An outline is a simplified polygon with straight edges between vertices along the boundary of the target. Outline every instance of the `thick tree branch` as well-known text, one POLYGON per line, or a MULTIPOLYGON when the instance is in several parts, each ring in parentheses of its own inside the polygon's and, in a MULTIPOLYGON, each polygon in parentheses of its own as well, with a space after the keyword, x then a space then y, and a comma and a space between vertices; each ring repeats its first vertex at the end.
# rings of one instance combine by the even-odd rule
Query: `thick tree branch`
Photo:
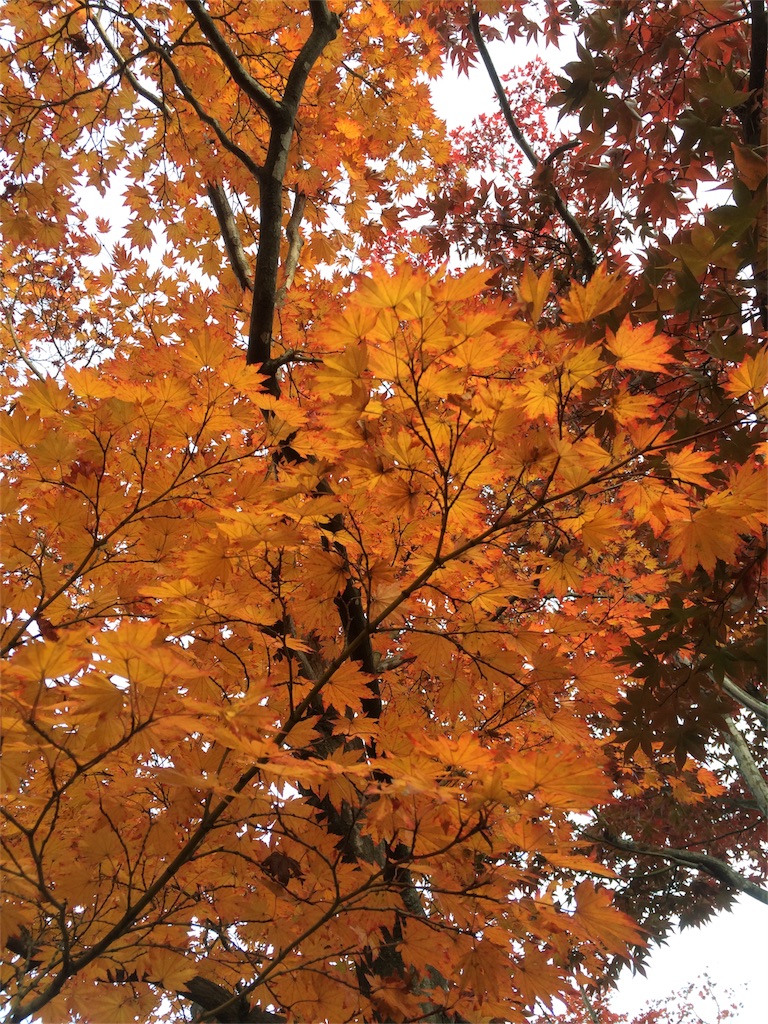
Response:
POLYGON ((738 765, 743 778, 755 799, 761 814, 768 820, 768 783, 761 773, 743 736, 730 716, 726 716, 725 722, 727 731, 725 739, 738 765))
POLYGON ((228 990, 204 977, 197 975, 188 981, 179 994, 192 1001, 197 1011, 197 1018, 220 1022, 220 1024, 284 1024, 286 1017, 264 1010, 258 1005, 251 1007, 246 996, 228 990))
MULTIPOLYGON (((259 240, 254 279, 247 357, 248 365, 263 365, 267 376, 266 390, 276 396, 279 392, 276 374, 270 358, 274 316, 278 298, 278 279, 283 208, 283 189, 290 147, 299 106, 309 74, 326 45, 335 38, 340 26, 339 17, 330 11, 325 0, 310 0, 309 7, 313 26, 289 72, 282 99, 274 98, 254 79, 226 41, 216 23, 200 0, 187 0, 187 6, 211 47, 224 64, 234 81, 266 116, 270 130, 268 149, 263 166, 256 168, 252 160, 247 165, 259 182, 259 240)), ((296 269, 286 265, 286 282, 296 269)))
MULTIPOLYGON (((479 13, 473 10, 470 16, 470 26, 472 35, 493 86, 505 120, 515 141, 534 169, 538 169, 542 164, 517 124, 507 99, 505 91, 481 34, 480 27, 479 13)), ((582 227, 565 203, 556 188, 552 184, 551 193, 553 205, 575 240, 584 255, 587 269, 587 277, 590 277, 599 264, 600 260, 582 227)))
MULTIPOLYGON (((742 127, 744 144, 758 151, 763 143, 762 121, 764 116, 766 75, 768 56, 768 17, 766 13, 765 0, 750 0, 750 60, 748 86, 749 94, 747 101, 737 111, 742 127)), ((755 250, 754 256, 751 260, 755 292, 755 301, 762 328, 768 331, 768 272, 764 248, 766 237, 765 217, 761 223, 755 226, 753 243, 755 250)), ((761 154, 765 157, 764 147, 761 154)))
POLYGON ((635 843, 606 833, 600 836, 585 833, 585 837, 595 843, 636 855, 665 860, 696 870, 704 872, 730 888, 744 893, 763 903, 768 904, 768 891, 745 877, 724 862, 710 855, 691 851, 651 846, 635 843))
POLYGON ((326 45, 334 39, 341 24, 340 18, 329 10, 326 0, 309 0, 309 7, 313 25, 312 32, 305 42, 289 73, 283 97, 283 106, 295 117, 309 75, 315 63, 319 58, 326 45))
POLYGON ((306 194, 297 190, 295 194, 292 213, 286 226, 286 235, 288 242, 288 250, 284 264, 283 282, 277 293, 275 306, 280 307, 284 304, 287 292, 292 286, 298 264, 299 257, 303 242, 300 231, 300 227, 306 205, 306 194))
POLYGON ((745 144, 752 146, 759 146, 761 142, 761 128, 768 54, 768 17, 766 13, 765 0, 751 0, 750 7, 751 36, 750 45, 750 62, 748 86, 750 95, 747 107, 741 114, 745 144))
POLYGON ((732 681, 729 677, 725 676, 722 681, 722 687, 729 696, 758 715, 763 725, 768 728, 768 704, 756 697, 748 693, 732 681))
POLYGON ((242 244, 234 215, 223 187, 220 183, 208 182, 207 191, 219 224, 227 253, 234 272, 241 287, 245 290, 250 290, 252 286, 251 271, 242 244))
MULTIPOLYGON (((325 0, 310 0, 313 28, 289 74, 283 98, 276 115, 270 118, 270 139, 263 177, 260 182, 260 219, 259 240, 247 356, 247 364, 269 364, 273 324, 276 305, 282 219, 282 193, 290 146, 299 105, 310 71, 327 44, 334 39, 340 26, 339 17, 330 12, 325 0)), ((266 387, 273 395, 278 393, 277 378, 270 375, 266 387)))
POLYGON ((187 0, 187 6, 204 35, 229 72, 233 80, 264 113, 271 123, 279 117, 281 104, 262 87, 250 74, 241 61, 227 43, 214 20, 199 0, 187 0))

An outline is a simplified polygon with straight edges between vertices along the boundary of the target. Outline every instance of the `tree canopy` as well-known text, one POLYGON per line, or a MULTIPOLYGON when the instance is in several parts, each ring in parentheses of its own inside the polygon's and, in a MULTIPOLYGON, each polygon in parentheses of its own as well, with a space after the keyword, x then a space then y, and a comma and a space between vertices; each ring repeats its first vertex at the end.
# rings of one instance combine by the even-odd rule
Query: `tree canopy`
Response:
POLYGON ((3 536, 2 983, 9 1021, 524 1021, 558 996, 595 990, 680 923, 700 923, 744 892, 767 903, 765 601, 766 226, 766 12, 763 0, 569 0, 273 2, 6 0, 0 15, 3 162, 1 508, 3 536), (499 104, 453 135, 433 111, 429 88, 446 64, 485 67, 499 104), (502 41, 576 50, 560 71, 536 62, 500 77, 493 58, 502 41))

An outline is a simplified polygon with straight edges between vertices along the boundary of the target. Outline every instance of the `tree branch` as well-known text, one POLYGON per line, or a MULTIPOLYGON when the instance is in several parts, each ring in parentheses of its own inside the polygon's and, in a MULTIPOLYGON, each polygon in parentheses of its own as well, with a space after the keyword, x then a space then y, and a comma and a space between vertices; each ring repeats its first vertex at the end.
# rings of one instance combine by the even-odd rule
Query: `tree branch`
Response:
MULTIPOLYGON (((299 106, 309 74, 326 45, 336 37, 341 20, 329 10, 326 0, 310 0, 309 7, 313 26, 288 74, 282 99, 274 98, 253 78, 227 42, 201 0, 187 0, 187 6, 209 44, 228 70, 233 80, 265 115, 270 127, 269 145, 263 167, 256 168, 252 160, 247 165, 259 182, 259 240, 254 281, 246 364, 264 366, 266 370, 266 390, 277 397, 279 390, 276 373, 270 358, 274 316, 278 298, 278 278, 283 209, 283 188, 289 151, 299 106)), ((298 252, 295 240, 289 250, 289 260, 297 261, 298 252)), ((296 265, 286 264, 286 283, 293 277, 296 265)))
POLYGON ((163 47, 151 41, 145 36, 151 50, 159 55, 168 67, 174 79, 176 85, 183 97, 192 107, 199 118, 213 130, 223 147, 237 157, 250 172, 256 180, 260 182, 263 174, 263 168, 255 162, 251 156, 230 139, 217 119, 207 113, 187 85, 167 50, 163 47))
POLYGON ((300 232, 300 227, 307 201, 306 194, 297 189, 294 199, 293 209, 286 227, 286 235, 288 242, 288 251, 284 264, 284 280, 276 295, 276 306, 280 308, 284 304, 287 292, 291 287, 294 279, 303 242, 300 232))
POLYGON ((637 855, 666 860, 696 870, 702 871, 729 887, 751 896, 757 900, 768 905, 768 891, 740 874, 724 862, 707 854, 662 847, 654 847, 636 843, 607 834, 600 836, 585 834, 586 838, 600 845, 607 845, 619 850, 637 855))
MULTIPOLYGON (((750 0, 750 60, 748 86, 749 92, 748 99, 736 112, 740 119, 745 145, 759 152, 762 142, 762 121, 764 106, 766 76, 768 57, 768 18, 766 14, 765 0, 750 0)), ((759 252, 761 226, 763 231, 762 242, 766 241, 764 217, 762 223, 756 226, 754 243, 755 253, 752 263, 756 305, 762 328, 768 331, 768 273, 764 253, 759 252)))
POLYGON ((271 123, 280 117, 281 103, 269 94, 250 74, 241 61, 227 43, 213 19, 199 0, 187 0, 187 6, 204 35, 229 72, 233 80, 264 113, 271 123))
POLYGON ((741 704, 754 712, 759 716, 763 725, 768 727, 768 704, 748 693, 736 684, 729 677, 724 676, 721 684, 726 693, 741 704))
POLYGON ((245 290, 250 290, 252 286, 252 274, 242 244, 236 222, 230 205, 223 187, 221 183, 208 182, 207 191, 219 224, 227 253, 234 272, 241 287, 245 290))
MULTIPOLYGON (((247 364, 267 364, 270 358, 273 323, 276 305, 282 219, 282 192, 290 146, 299 105, 310 71, 327 44, 334 39, 340 26, 339 17, 330 12, 325 0, 309 0, 313 28, 288 76, 283 98, 274 117, 270 119, 270 140, 262 178, 260 182, 260 229, 247 355, 247 364)), ((270 375, 265 388, 276 396, 279 390, 276 377, 270 375)))
MULTIPOLYGON (((542 163, 536 155, 514 118, 502 84, 481 34, 480 27, 479 13, 473 10, 470 16, 470 26, 473 38, 480 54, 494 89, 506 122, 514 139, 534 169, 538 169, 542 163)), ((584 255, 587 266, 588 279, 600 263, 600 259, 578 221, 568 208, 554 185, 551 185, 551 196, 556 210, 574 238, 584 255)))
POLYGON ((250 1007, 247 996, 235 993, 197 974, 187 982, 179 993, 185 998, 190 999, 199 1011, 209 1020, 216 1020, 223 1024, 284 1024, 286 1017, 264 1010, 259 1006, 250 1007))
POLYGON ((754 797, 761 814, 768 820, 768 784, 762 775, 743 736, 736 726, 731 716, 726 716, 725 721, 727 732, 725 739, 738 765, 743 778, 754 797))
POLYGON ((171 108, 166 104, 164 99, 143 86, 129 67, 109 38, 98 19, 95 15, 91 20, 104 46, 110 54, 118 68, 119 73, 124 75, 136 93, 144 98, 158 109, 165 117, 170 117, 172 113, 171 108))

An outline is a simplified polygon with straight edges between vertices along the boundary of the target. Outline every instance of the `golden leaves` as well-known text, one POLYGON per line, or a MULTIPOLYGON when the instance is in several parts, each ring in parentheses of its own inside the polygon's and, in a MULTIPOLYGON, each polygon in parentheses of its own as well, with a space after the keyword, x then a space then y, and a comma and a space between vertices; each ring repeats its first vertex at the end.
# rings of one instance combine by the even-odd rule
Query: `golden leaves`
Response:
POLYGON ((656 334, 654 324, 645 324, 634 328, 627 317, 622 323, 615 335, 608 330, 606 346, 617 358, 616 365, 618 369, 634 369, 649 372, 665 372, 668 364, 673 361, 669 351, 672 340, 656 334))
POLYGON ((584 286, 573 282, 567 298, 560 301, 561 315, 566 322, 577 324, 585 323, 600 316, 614 308, 621 302, 625 294, 625 285, 622 276, 617 273, 610 273, 602 263, 597 269, 588 283, 584 286))
POLYGON ((673 478, 709 489, 710 484, 704 474, 716 472, 717 468, 707 453, 695 450, 694 443, 684 447, 677 452, 667 453, 666 460, 673 478))
POLYGON ((622 954, 630 944, 643 944, 644 931, 630 917, 611 906, 611 896, 606 890, 596 888, 592 882, 587 881, 580 883, 576 890, 576 913, 574 919, 574 924, 592 936, 610 952, 622 954))
POLYGON ((727 514, 711 508, 702 508, 692 514, 671 523, 667 530, 670 540, 670 557, 674 560, 679 559, 684 569, 691 572, 699 564, 708 572, 714 570, 717 559, 722 559, 726 562, 732 561, 736 550, 739 545, 739 522, 727 514))
POLYGON ((512 795, 518 793, 530 794, 543 804, 567 810, 585 810, 608 799, 610 790, 610 782, 598 763, 586 762, 580 752, 561 745, 549 744, 546 749, 535 753, 510 754, 499 769, 508 792, 512 795))
POLYGON ((526 265, 519 286, 520 299, 531 306, 531 320, 535 324, 540 320, 545 305, 550 298, 553 278, 553 269, 549 268, 538 278, 530 266, 526 265))
MULTIPOLYGON (((524 995, 550 994, 559 977, 551 962, 580 947, 619 953, 638 934, 594 887, 579 887, 573 916, 556 907, 551 893, 568 889, 575 873, 611 874, 578 851, 571 814, 609 803, 622 782, 602 752, 623 683, 612 660, 648 610, 665 603, 668 580, 734 559, 765 519, 762 467, 750 460, 730 472, 708 434, 679 437, 669 408, 688 399, 669 378, 651 395, 632 371, 666 371, 670 340, 625 320, 613 334, 593 323, 624 300, 621 280, 601 272, 563 303, 568 326, 549 321, 550 277, 526 272, 519 291, 534 324, 512 319, 513 307, 484 293, 487 274, 387 274, 380 269, 343 303, 329 299, 304 339, 317 363, 292 365, 281 398, 261 394, 259 375, 244 367, 224 324, 206 321, 199 294, 168 324, 180 340, 65 372, 64 381, 23 383, 2 426, 9 475, 1 494, 12 543, 4 627, 22 629, 31 594, 41 605, 40 638, 25 636, 6 668, 12 708, 5 772, 24 828, 48 805, 68 821, 44 866, 61 887, 74 833, 93 837, 92 856, 76 885, 83 898, 123 900, 128 877, 153 879, 217 806, 221 825, 173 879, 180 915, 146 920, 151 944, 135 959, 161 983, 182 987, 197 953, 187 924, 205 891, 206 913, 265 949, 290 948, 295 969, 274 998, 315 999, 302 974, 301 956, 335 967, 379 942, 403 900, 364 851, 372 841, 416 871, 434 895, 428 920, 407 922, 399 950, 411 967, 466 965, 452 995, 471 1015, 483 999, 507 1019, 524 995), (358 591, 370 658, 342 615, 339 598, 351 582, 358 591), (30 770, 30 763, 83 762, 96 761, 59 794, 55 772, 30 770), (343 813, 356 821, 358 847, 327 827, 327 815, 343 813), (545 946, 527 949, 520 967, 508 937, 534 933, 545 946), (381 715, 368 713, 374 680, 381 695, 381 715), (538 902, 509 898, 524 881, 538 902), (155 940, 175 928, 175 947, 155 940)), ((729 372, 728 394, 759 394, 762 363, 758 356, 729 372)), ((233 951, 222 968, 238 979, 253 967, 246 954, 233 951)), ((375 996, 394 1013, 406 1004, 395 984, 375 996)))
POLYGON ((731 369, 728 375, 728 380, 725 385, 725 390, 736 399, 751 393, 757 403, 764 404, 766 396, 765 392, 768 385, 768 348, 764 347, 753 356, 749 354, 739 366, 731 369))

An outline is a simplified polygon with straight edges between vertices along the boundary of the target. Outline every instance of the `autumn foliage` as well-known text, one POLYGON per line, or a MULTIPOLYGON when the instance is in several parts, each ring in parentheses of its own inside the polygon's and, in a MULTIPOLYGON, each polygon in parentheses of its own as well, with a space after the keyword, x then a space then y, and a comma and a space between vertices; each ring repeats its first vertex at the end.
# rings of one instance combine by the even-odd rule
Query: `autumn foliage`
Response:
POLYGON ((3 235, 2 271, 3 791, 2 983, 11 1021, 520 1021, 576 986, 597 986, 678 922, 701 922, 741 891, 765 900, 764 657, 766 316, 764 267, 765 11, 762 2, 543 4, 543 19, 523 0, 469 8, 438 3, 116 4, 6 2, 2 15, 3 235), (489 63, 495 38, 557 43, 575 33, 579 58, 533 87, 507 80, 504 108, 450 139, 432 109, 428 83, 445 64, 489 63))

